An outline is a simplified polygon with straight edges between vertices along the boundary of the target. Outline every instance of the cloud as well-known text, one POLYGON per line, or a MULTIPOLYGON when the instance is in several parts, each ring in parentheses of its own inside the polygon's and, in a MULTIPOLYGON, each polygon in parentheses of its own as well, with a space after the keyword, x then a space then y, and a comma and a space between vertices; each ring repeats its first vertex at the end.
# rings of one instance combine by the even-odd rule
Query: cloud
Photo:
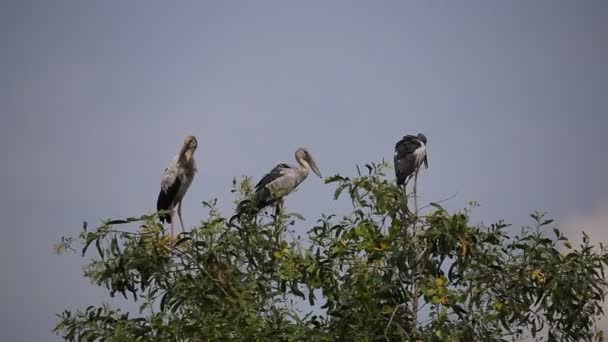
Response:
POLYGON ((565 234, 574 242, 578 242, 582 240, 582 233, 584 232, 590 236, 592 243, 597 244, 602 243, 607 244, 608 240, 608 200, 604 200, 599 202, 591 211, 587 212, 579 211, 567 216, 561 225, 561 227, 565 234))

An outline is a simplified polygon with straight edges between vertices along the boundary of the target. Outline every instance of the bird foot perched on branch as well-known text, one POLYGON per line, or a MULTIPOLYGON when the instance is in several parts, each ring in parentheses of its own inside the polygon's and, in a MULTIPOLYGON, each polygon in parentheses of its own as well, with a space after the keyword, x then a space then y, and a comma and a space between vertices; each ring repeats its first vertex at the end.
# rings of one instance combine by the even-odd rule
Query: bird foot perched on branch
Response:
POLYGON ((255 216, 258 212, 258 210, 255 205, 254 201, 250 200, 251 199, 248 199, 241 201, 238 205, 236 209, 236 214, 232 216, 229 220, 229 224, 231 224, 236 220, 241 221, 241 220, 243 216, 247 217, 251 217, 255 216))
POLYGON ((403 205, 402 209, 406 217, 416 217, 417 212, 412 212, 409 207, 409 202, 410 197, 414 199, 415 202, 417 200, 414 194, 412 193, 408 194, 407 191, 407 187, 406 189, 407 184, 406 183, 403 187, 404 194, 403 197, 403 205))
POLYGON ((274 218, 275 219, 276 239, 277 244, 278 244, 282 241, 282 237, 283 233, 285 227, 284 226, 282 213, 283 203, 283 199, 279 199, 276 203, 275 207, 274 218))

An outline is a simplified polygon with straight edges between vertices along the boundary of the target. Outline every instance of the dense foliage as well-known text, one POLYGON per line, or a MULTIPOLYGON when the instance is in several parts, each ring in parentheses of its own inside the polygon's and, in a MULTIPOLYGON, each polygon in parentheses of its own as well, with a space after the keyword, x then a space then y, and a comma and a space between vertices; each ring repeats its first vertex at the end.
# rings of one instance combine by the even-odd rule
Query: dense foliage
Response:
MULTIPOLYGON (((61 313, 56 332, 69 341, 214 341, 219 340, 276 341, 501 341, 518 339, 525 334, 549 341, 602 340, 602 333, 595 330, 594 318, 601 313, 607 286, 603 269, 608 260, 607 249, 592 246, 586 236, 576 249, 542 214, 532 214, 534 224, 513 237, 503 222, 488 226, 470 224, 470 208, 452 215, 437 204, 427 205, 425 215, 408 216, 403 205, 403 190, 382 174, 386 165, 370 164, 365 172, 354 177, 332 176, 325 182, 336 186, 335 197, 347 196, 352 202, 352 213, 344 217, 324 215, 308 230, 306 239, 297 238, 289 233, 297 225, 306 225, 298 214, 284 213, 274 218, 272 209, 256 218, 241 218, 231 223, 216 208, 216 202, 204 203, 210 213, 197 229, 176 238, 167 236, 155 215, 106 222, 94 230, 84 229, 78 238, 64 238, 57 248, 95 256, 84 272, 85 276, 114 295, 119 294, 141 304, 140 313, 123 312, 106 304, 61 313)), ((246 179, 235 185, 233 190, 241 199, 251 197, 251 182, 246 179)))

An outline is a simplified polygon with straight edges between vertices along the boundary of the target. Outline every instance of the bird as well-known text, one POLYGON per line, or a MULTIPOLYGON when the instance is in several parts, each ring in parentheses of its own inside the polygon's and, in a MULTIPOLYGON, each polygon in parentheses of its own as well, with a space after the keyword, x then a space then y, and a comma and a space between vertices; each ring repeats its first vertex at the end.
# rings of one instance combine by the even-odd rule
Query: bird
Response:
POLYGON ((426 147, 427 141, 426 137, 420 132, 417 136, 409 135, 404 136, 395 146, 394 165, 398 185, 406 185, 415 173, 418 173, 423 163, 426 169, 428 168, 428 164, 426 147))
POLYGON ((237 209, 237 214, 233 218, 238 217, 243 213, 248 211, 251 214, 256 214, 267 206, 277 203, 277 210, 279 210, 282 199, 296 189, 307 177, 311 169, 318 177, 323 178, 316 162, 307 148, 301 147, 295 151, 295 158, 300 166, 295 166, 283 163, 277 165, 258 182, 255 187, 255 192, 252 200, 245 200, 240 203, 237 209))
POLYGON ((161 188, 158 196, 157 205, 157 211, 164 210, 169 211, 169 214, 160 214, 159 218, 162 223, 166 222, 171 224, 171 237, 174 233, 174 209, 177 204, 177 212, 183 233, 185 232, 181 212, 182 201, 192 182, 197 169, 194 154, 198 146, 198 142, 195 136, 190 135, 185 138, 183 145, 180 151, 169 164, 162 174, 161 183, 161 188))
MULTIPOLYGON (((396 175, 396 180, 397 184, 404 187, 404 191, 412 177, 416 178, 423 164, 428 169, 427 148, 427 139, 425 135, 420 132, 417 136, 409 135, 404 136, 401 140, 397 142, 395 146, 394 163, 394 167, 396 175)), ((406 203, 406 210, 407 208, 407 193, 405 197, 406 203)), ((417 184, 414 184, 414 193, 416 192, 415 188, 417 184)))

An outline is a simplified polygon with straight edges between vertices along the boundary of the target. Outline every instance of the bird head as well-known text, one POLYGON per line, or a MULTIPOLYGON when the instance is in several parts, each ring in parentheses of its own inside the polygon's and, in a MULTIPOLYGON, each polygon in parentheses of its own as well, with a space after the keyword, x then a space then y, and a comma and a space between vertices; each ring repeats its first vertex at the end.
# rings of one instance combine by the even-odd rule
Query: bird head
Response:
POLYGON ((320 172, 316 162, 308 150, 308 149, 302 147, 297 150, 295 154, 296 160, 301 161, 306 161, 306 162, 311 168, 315 174, 322 178, 321 172, 320 172))
POLYGON ((418 139, 421 140, 426 146, 427 140, 427 139, 425 135, 421 133, 420 132, 417 136, 418 139))
POLYGON ((197 146, 198 146, 198 142, 195 136, 194 136, 191 135, 186 137, 184 142, 184 146, 186 149, 195 150, 196 150, 197 146))

